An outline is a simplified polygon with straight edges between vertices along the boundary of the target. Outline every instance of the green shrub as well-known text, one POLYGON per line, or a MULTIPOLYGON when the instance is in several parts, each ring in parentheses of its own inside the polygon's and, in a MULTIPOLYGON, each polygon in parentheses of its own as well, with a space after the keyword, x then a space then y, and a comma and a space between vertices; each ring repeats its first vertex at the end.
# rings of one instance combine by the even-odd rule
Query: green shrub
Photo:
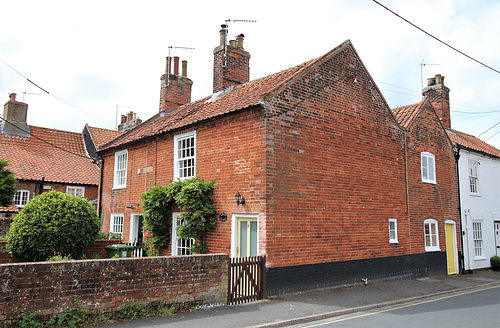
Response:
POLYGON ((59 254, 57 255, 55 255, 47 259, 47 261, 55 262, 56 261, 73 261, 73 259, 69 256, 63 256, 59 254))
POLYGON ((500 257, 498 256, 494 256, 490 258, 490 260, 491 268, 496 271, 500 270, 500 257))
POLYGON ((55 191, 51 191, 38 196, 28 202, 14 219, 7 235, 7 249, 16 257, 25 258, 33 260, 45 260, 55 255, 68 256, 72 258, 82 258, 85 247, 93 243, 100 229, 99 222, 96 212, 92 205, 87 199, 55 191))

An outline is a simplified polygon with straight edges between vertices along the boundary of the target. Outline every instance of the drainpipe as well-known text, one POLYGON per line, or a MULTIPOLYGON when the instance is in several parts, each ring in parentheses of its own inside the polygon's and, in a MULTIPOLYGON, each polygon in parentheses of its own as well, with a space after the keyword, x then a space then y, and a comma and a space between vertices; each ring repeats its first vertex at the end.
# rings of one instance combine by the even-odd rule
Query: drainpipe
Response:
MULTIPOLYGON (((99 220, 101 218, 102 210, 101 201, 102 203, 102 189, 103 173, 104 159, 100 157, 98 157, 100 170, 99 188, 98 201, 98 216, 99 220)), ((102 226, 101 229, 102 231, 102 226)))
POLYGON ((456 168, 458 197, 458 208, 459 220, 460 236, 461 250, 459 258, 459 273, 465 273, 464 252, 464 248, 463 233, 462 224, 461 201, 460 184, 460 180, 459 175, 460 177, 459 166, 460 152, 460 148, 457 144, 454 148, 453 146, 454 155, 456 164, 456 168))

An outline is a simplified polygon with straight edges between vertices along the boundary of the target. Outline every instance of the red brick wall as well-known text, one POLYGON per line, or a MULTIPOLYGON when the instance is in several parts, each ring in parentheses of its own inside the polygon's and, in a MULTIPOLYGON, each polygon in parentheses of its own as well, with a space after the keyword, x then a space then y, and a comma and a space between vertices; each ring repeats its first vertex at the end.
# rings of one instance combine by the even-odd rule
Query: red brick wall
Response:
POLYGON ((303 77, 290 87, 283 90, 269 102, 267 130, 268 205, 266 228, 267 232, 266 248, 269 266, 284 266, 400 255, 409 253, 408 225, 405 210, 403 134, 395 122, 372 80, 355 54, 350 45, 340 53, 314 69, 309 75, 303 77), (389 218, 397 218, 400 237, 399 244, 389 244, 389 218))
POLYGON ((249 63, 250 59, 250 55, 247 51, 227 45, 226 47, 227 51, 227 55, 225 55, 225 51, 223 45, 215 49, 214 56, 213 90, 213 94, 225 89, 230 86, 234 86, 248 82, 250 74, 249 73, 250 68, 249 63))
POLYGON ((456 168, 452 145, 436 114, 430 105, 423 108, 413 123, 407 137, 408 186, 409 196, 409 216, 411 224, 411 252, 416 253, 425 251, 424 230, 424 219, 434 219, 438 221, 439 244, 442 251, 446 251, 445 234, 445 220, 453 220, 456 224, 457 236, 456 241, 460 240, 458 221, 458 195, 456 177, 456 168), (429 152, 435 156, 436 174, 436 184, 422 182, 421 173, 421 152, 429 152))
MULTIPOLYGON (((263 118, 259 109, 254 109, 196 126, 197 149, 196 160, 196 174, 205 180, 216 180, 216 186, 214 197, 215 206, 218 211, 227 213, 229 220, 223 223, 218 220, 216 229, 208 234, 209 248, 211 252, 230 253, 231 239, 231 214, 236 213, 264 213, 265 197, 265 179, 264 168, 265 152, 263 118), (245 206, 237 206, 233 196, 239 191, 248 200, 245 206)), ((109 231, 110 213, 124 213, 124 230, 123 239, 128 242, 130 230, 130 218, 132 213, 142 213, 142 207, 131 209, 126 208, 127 205, 141 203, 140 196, 154 185, 169 185, 173 180, 173 159, 174 134, 163 136, 145 143, 128 147, 127 188, 112 190, 114 161, 114 152, 107 152, 103 155, 105 163, 103 173, 103 191, 102 206, 104 218, 103 231, 109 231)), ((191 129, 175 132, 175 135, 191 131, 191 129)), ((265 254, 265 249, 262 244, 260 250, 265 254)), ((264 236, 266 230, 260 230, 264 236)))
POLYGON ((2 281, 2 293, 0 297, 0 323, 19 318, 23 315, 37 311, 40 316, 60 314, 65 308, 74 306, 74 299, 81 299, 84 308, 101 312, 112 312, 121 310, 125 304, 137 302, 150 304, 161 301, 167 304, 190 302, 206 304, 215 304, 225 302, 227 298, 228 264, 228 257, 224 255, 200 255, 198 256, 162 257, 125 259, 112 259, 88 261, 48 262, 8 264, 0 264, 0 281, 2 281))

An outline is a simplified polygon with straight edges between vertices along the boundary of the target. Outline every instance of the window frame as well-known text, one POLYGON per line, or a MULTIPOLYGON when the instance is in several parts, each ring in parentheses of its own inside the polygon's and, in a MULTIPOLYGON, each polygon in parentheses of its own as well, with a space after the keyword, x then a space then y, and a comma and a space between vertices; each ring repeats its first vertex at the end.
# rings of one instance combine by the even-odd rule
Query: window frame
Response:
POLYGON ((123 239, 124 219, 124 214, 122 213, 112 213, 110 216, 110 225, 109 229, 110 233, 118 234, 122 237, 120 238, 123 239), (121 222, 115 223, 117 218, 121 218, 121 222), (115 228, 116 227, 121 227, 120 231, 116 231, 115 228))
POLYGON ((437 184, 436 173, 435 157, 436 156, 431 153, 427 152, 421 152, 421 176, 422 182, 426 183, 437 184), (429 170, 432 169, 433 177, 429 177, 430 173, 429 170), (429 165, 429 160, 432 159, 432 165, 429 165), (424 165, 425 162, 425 167, 424 165), (426 170, 425 172, 423 171, 426 170))
POLYGON ((434 219, 428 219, 424 221, 424 239, 425 251, 428 252, 440 251, 439 236, 438 221, 434 219), (435 232, 433 235, 431 227, 429 229, 429 234, 427 233, 426 228, 427 224, 429 227, 433 226, 435 227, 435 232), (434 246, 432 242, 433 240, 432 236, 435 236, 435 240, 436 244, 434 246), (427 241, 428 235, 429 237, 430 245, 428 245, 427 241))
POLYGON ((22 189, 18 189, 14 195, 13 199, 12 200, 14 204, 18 207, 23 207, 29 202, 30 198, 30 191, 28 190, 22 189), (19 203, 17 200, 18 196, 17 198, 18 193, 20 195, 18 201, 19 199, 19 203), (23 195, 26 195, 26 197, 23 197, 23 195), (23 200, 25 200, 24 204, 23 201, 23 200))
POLYGON ((188 239, 182 239, 177 236, 177 229, 179 225, 179 218, 182 213, 183 212, 176 212, 172 213, 172 231, 171 242, 172 240, 171 247, 171 255, 173 256, 192 255, 189 250, 190 246, 192 246, 195 242, 196 241, 192 238, 188 239), (178 252, 179 248, 180 249, 184 250, 186 254, 178 254, 178 252), (184 245, 179 246, 177 242, 182 241, 186 242, 186 244, 184 245))
POLYGON ((113 181, 113 189, 121 189, 126 188, 127 179, 128 161, 128 151, 129 150, 125 149, 120 151, 115 152, 114 170, 113 181), (126 156, 124 168, 119 168, 118 166, 120 162, 120 156, 124 155, 125 154, 126 156), (124 176, 122 176, 118 174, 122 172, 124 172, 124 176), (123 179, 123 181, 120 180, 123 179))
POLYGON ((473 239, 474 255, 474 259, 477 260, 482 260, 486 259, 484 248, 483 226, 483 220, 473 220, 472 223, 472 235, 473 239), (479 230, 475 229, 478 225, 480 228, 479 230), (481 254, 478 254, 478 250, 479 250, 481 254))
POLYGON ((67 186, 66 188, 66 192, 67 194, 71 194, 75 196, 85 197, 85 187, 75 186, 67 186), (77 195, 76 192, 78 190, 82 191, 81 192, 81 195, 77 195), (74 189, 75 192, 70 192, 70 189, 74 189))
POLYGON ((398 238, 397 223, 397 219, 389 219, 389 243, 399 243, 398 238), (394 223, 394 229, 391 229, 391 223, 394 223), (394 232, 394 238, 392 238, 391 233, 392 232, 394 232))
POLYGON ((468 159, 468 167, 469 187, 469 191, 471 195, 479 196, 480 195, 479 182, 479 161, 472 159, 468 159), (472 181, 476 182, 475 183, 474 185, 475 191, 472 190, 473 186, 472 181), (472 162, 472 166, 471 168, 471 164, 472 162))
POLYGON ((186 133, 185 133, 174 136, 174 180, 180 179, 181 180, 192 178, 196 176, 196 131, 191 131, 186 133), (179 142, 183 140, 190 139, 193 138, 193 146, 192 146, 194 155, 190 156, 186 156, 181 158, 179 155, 180 149, 179 142), (181 176, 180 171, 181 170, 180 163, 184 161, 188 161, 190 160, 194 161, 191 167, 187 168, 187 170, 192 169, 191 175, 181 176))

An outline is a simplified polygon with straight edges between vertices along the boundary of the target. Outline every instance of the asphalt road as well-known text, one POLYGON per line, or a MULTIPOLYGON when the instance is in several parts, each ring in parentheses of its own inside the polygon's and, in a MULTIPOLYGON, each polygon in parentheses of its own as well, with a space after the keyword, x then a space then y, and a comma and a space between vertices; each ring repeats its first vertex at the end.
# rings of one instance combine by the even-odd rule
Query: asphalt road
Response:
POLYGON ((333 327, 354 327, 358 328, 389 327, 423 327, 427 328, 434 327, 500 327, 500 286, 488 286, 480 288, 453 293, 389 307, 376 309, 371 311, 354 313, 352 314, 304 324, 289 326, 295 328, 318 327, 322 328, 333 327))

